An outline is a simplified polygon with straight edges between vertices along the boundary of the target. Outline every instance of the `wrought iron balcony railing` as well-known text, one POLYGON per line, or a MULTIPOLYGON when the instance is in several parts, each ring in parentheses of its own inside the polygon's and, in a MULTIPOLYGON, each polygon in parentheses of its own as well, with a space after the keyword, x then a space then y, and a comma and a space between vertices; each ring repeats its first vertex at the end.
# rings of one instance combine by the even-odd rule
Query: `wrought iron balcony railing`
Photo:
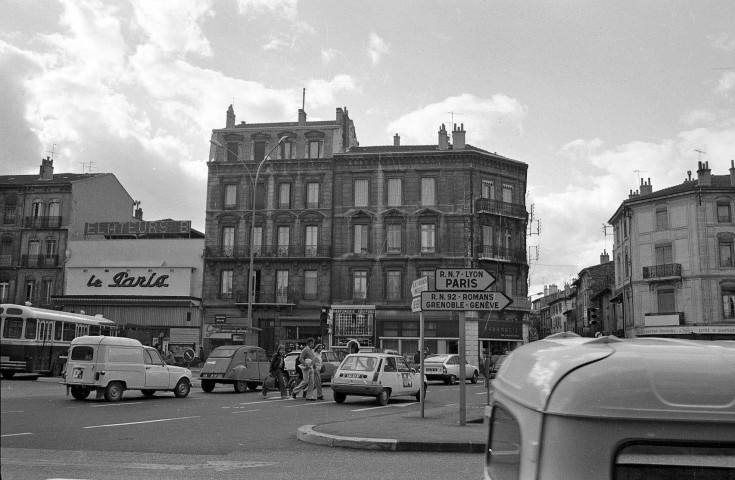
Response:
MULTIPOLYGON (((253 250, 254 257, 259 258, 265 257, 286 258, 317 257, 328 257, 330 253, 328 245, 289 245, 267 246, 256 246, 253 250)), ((250 254, 248 246, 207 246, 205 249, 205 256, 210 259, 226 259, 230 258, 237 259, 249 258, 250 254)))
POLYGON ((58 266, 59 255, 22 255, 21 260, 21 266, 31 268, 47 268, 54 267, 58 266))
POLYGON ((525 250, 521 249, 496 246, 480 245, 477 249, 477 256, 479 260, 487 259, 488 260, 502 260, 521 263, 526 263, 526 254, 525 250))
POLYGON ((60 228, 61 224, 61 216, 40 216, 38 217, 25 217, 24 227, 27 228, 41 229, 60 228))
POLYGON ((643 267, 643 280, 657 280, 667 278, 681 278, 681 264, 675 263, 667 264, 643 267))
POLYGON ((507 216, 524 219, 528 219, 528 213, 525 206, 526 205, 510 203, 486 198, 478 198, 475 203, 475 211, 478 213, 484 213, 507 216))

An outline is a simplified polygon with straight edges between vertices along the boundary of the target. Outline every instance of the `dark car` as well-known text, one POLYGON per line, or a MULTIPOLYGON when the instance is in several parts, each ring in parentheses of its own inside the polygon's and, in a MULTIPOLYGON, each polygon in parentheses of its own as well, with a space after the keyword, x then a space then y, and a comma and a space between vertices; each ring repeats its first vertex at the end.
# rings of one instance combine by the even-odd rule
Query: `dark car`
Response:
POLYGON ((498 355, 494 360, 490 368, 490 379, 494 379, 500 367, 507 357, 509 355, 498 355))
MULTIPOLYGON (((255 346, 229 345, 215 348, 210 354, 203 366, 199 378, 203 391, 212 393, 217 383, 233 385, 236 392, 241 393, 248 389, 255 390, 262 385, 269 374, 270 360, 262 348, 255 346)), ((284 379, 288 384, 288 374, 286 374, 284 379)))

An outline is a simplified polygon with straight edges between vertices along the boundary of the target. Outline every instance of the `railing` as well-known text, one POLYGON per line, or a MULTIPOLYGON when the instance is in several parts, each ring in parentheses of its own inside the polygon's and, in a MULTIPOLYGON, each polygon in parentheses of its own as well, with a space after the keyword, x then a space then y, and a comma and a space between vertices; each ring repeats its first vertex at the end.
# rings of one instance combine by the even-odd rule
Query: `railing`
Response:
MULTIPOLYGON (((261 291, 256 291, 254 295, 253 302, 255 304, 267 303, 284 304, 295 304, 300 298, 301 293, 299 288, 293 287, 287 287, 284 289, 278 289, 275 293, 272 291, 268 294, 261 291)), ((238 291, 235 296, 237 304, 248 304, 248 291, 238 291)))
POLYGON ((518 218, 527 219, 529 215, 524 204, 517 204, 484 198, 478 198, 475 203, 475 211, 478 213, 487 213, 491 214, 509 216, 518 218))
POLYGON ((61 226, 61 216, 40 216, 38 217, 25 217, 24 227, 27 228, 41 229, 58 228, 61 226))
POLYGON ((653 280, 667 278, 681 278, 681 264, 674 263, 670 264, 643 267, 643 280, 653 280))
POLYGON ((9 254, 5 255, 0 255, 0 266, 5 266, 3 267, 11 266, 12 264, 12 254, 9 254))
POLYGON ((58 266, 58 262, 59 256, 57 255, 46 256, 46 255, 41 256, 41 255, 36 256, 34 255, 23 255, 21 258, 21 266, 25 267, 34 268, 43 268, 54 267, 58 266))
MULTIPOLYGON (((328 245, 280 245, 270 247, 260 246, 256 246, 253 250, 254 257, 259 258, 267 257, 286 258, 311 257, 326 257, 330 254, 328 245)), ((205 249, 205 256, 210 259, 245 258, 249 258, 249 248, 246 246, 229 246, 225 247, 217 246, 207 246, 205 249)))
POLYGON ((247 247, 237 246, 207 246, 205 249, 205 256, 209 258, 243 258, 249 256, 247 247))
POLYGON ((525 250, 521 249, 496 246, 480 245, 478 247, 476 255, 480 260, 484 259, 503 260, 522 263, 526 263, 526 254, 525 250))

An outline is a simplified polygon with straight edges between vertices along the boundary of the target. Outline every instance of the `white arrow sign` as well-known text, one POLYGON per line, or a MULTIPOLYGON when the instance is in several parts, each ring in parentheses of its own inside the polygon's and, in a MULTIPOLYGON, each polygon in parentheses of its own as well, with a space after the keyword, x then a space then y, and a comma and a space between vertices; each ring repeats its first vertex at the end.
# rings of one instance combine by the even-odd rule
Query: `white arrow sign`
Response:
POLYGON ((475 310, 503 310, 513 302, 508 296, 501 292, 474 292, 470 291, 460 292, 449 292, 427 291, 421 293, 421 311, 452 311, 456 310, 460 311, 475 310))
POLYGON ((428 290, 428 277, 424 276, 412 282, 411 290, 412 294, 412 297, 416 297, 422 292, 428 290))
POLYGON ((484 291, 496 282, 496 278, 484 269, 457 268, 459 269, 436 269, 435 276, 436 283, 435 290, 440 291, 484 291))

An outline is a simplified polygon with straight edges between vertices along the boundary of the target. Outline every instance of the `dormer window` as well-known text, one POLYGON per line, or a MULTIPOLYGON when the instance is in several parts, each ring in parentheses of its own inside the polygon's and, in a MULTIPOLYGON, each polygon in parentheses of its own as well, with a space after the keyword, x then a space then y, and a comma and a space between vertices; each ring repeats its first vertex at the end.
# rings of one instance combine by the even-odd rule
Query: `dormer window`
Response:
POLYGON ((308 158, 321 158, 322 150, 322 141, 318 140, 310 140, 308 144, 308 158))

